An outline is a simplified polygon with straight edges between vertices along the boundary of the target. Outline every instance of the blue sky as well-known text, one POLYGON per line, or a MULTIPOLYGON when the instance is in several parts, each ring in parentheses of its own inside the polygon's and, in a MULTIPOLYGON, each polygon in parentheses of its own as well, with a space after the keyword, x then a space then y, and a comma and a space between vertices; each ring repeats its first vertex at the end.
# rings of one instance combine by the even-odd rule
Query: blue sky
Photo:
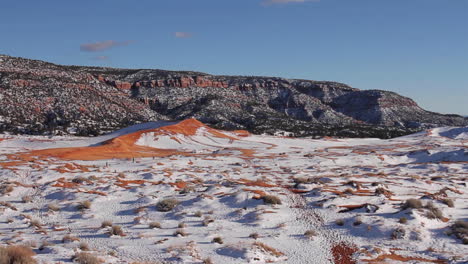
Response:
POLYGON ((93 65, 129 68, 155 68, 177 70, 196 70, 215 74, 275 76, 344 82, 356 88, 391 90, 412 98, 428 110, 445 113, 468 114, 468 0, 227 0, 88 0, 75 1, 53 0, 1 1, 0 29, 0 53, 49 61, 60 64, 93 65))

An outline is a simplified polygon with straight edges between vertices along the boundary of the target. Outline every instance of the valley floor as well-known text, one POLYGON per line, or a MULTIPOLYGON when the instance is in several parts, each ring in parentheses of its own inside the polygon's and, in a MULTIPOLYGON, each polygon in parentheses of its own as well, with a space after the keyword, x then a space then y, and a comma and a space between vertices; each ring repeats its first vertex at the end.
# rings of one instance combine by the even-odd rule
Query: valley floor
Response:
POLYGON ((25 245, 32 248, 39 263, 83 262, 84 257, 96 257, 97 263, 242 263, 463 263, 468 261, 468 193, 468 128, 440 128, 392 140, 324 138, 320 140, 251 135, 244 131, 227 132, 210 129, 194 119, 177 123, 152 123, 136 126, 97 138, 23 136, 0 135, 0 238, 3 245, 25 245))

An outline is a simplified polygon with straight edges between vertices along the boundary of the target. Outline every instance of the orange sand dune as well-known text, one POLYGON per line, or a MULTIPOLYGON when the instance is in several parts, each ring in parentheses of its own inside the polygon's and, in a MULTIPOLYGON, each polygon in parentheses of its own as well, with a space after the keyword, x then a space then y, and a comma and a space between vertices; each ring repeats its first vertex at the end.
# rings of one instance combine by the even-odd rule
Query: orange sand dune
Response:
POLYGON ((138 146, 135 144, 142 134, 152 132, 158 135, 177 134, 187 136, 194 136, 199 128, 205 128, 207 132, 216 137, 227 138, 231 140, 238 140, 236 138, 226 135, 215 129, 207 127, 202 123, 195 119, 187 119, 176 124, 154 129, 144 130, 117 137, 104 142, 100 145, 96 146, 84 147, 59 148, 51 149, 37 150, 10 156, 9 159, 19 159, 25 161, 32 161, 36 157, 53 157, 68 160, 97 160, 118 158, 117 159, 148 157, 164 157, 174 155, 193 155, 195 154, 182 152, 174 149, 159 149, 142 146, 138 146))

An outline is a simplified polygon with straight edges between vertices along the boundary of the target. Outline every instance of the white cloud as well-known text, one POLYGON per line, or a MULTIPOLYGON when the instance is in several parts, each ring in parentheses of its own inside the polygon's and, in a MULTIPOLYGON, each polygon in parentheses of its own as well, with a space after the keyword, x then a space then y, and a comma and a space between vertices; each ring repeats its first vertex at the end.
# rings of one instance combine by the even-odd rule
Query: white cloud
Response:
POLYGON ((188 32, 175 32, 175 37, 180 38, 188 38, 192 37, 192 34, 188 32))

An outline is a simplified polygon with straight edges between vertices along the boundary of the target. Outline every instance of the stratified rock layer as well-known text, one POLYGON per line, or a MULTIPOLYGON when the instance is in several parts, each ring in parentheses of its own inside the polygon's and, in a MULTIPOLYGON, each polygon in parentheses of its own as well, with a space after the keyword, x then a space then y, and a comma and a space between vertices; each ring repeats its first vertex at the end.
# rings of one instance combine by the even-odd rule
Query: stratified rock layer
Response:
POLYGON ((18 133, 69 133, 83 135, 96 135, 137 123, 163 119, 170 120, 179 120, 193 117, 214 127, 225 129, 245 129, 255 133, 267 133, 290 132, 297 136, 324 136, 375 137, 387 138, 411 133, 425 128, 437 126, 468 126, 468 119, 455 115, 444 115, 423 110, 412 100, 392 92, 376 90, 360 90, 341 83, 253 76, 217 76, 196 72, 183 72, 156 70, 140 70, 56 65, 40 61, 4 56, 0 56, 0 130, 18 133))

